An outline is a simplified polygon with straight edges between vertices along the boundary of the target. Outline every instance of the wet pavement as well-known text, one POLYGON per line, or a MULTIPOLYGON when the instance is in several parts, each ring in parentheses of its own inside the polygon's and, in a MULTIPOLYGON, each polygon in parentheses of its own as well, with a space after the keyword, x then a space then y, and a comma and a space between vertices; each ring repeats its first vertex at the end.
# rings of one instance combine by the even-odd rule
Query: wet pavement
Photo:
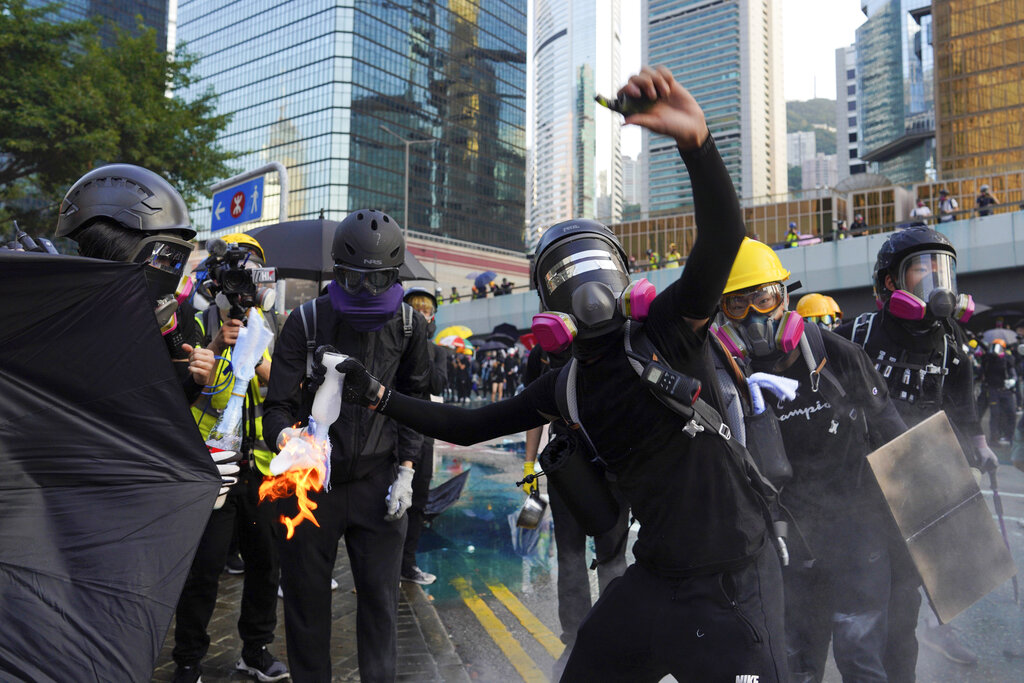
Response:
MULTIPOLYGON (((400 610, 400 681, 466 680, 503 682, 549 680, 554 662, 562 652, 557 610, 555 550, 549 513, 534 532, 515 528, 515 518, 524 497, 514 484, 522 475, 521 434, 470 448, 436 443, 434 487, 467 469, 470 473, 460 500, 433 521, 420 538, 419 567, 438 576, 436 584, 423 587, 404 585, 400 610)), ((955 665, 936 652, 922 647, 918 668, 919 682, 996 682, 1024 680, 1024 659, 1007 658, 1003 650, 1024 654, 1024 612, 1014 602, 1009 581, 953 621, 964 642, 980 656, 976 666, 955 665)), ((215 640, 204 673, 204 681, 242 680, 246 677, 231 672, 239 651, 235 624, 241 580, 225 575, 220 603, 211 628, 215 640)), ((336 680, 358 680, 354 636, 355 597, 351 592, 351 577, 341 551, 335 575, 342 587, 333 595, 335 619, 332 646, 336 680)), ((1024 560, 1024 474, 1008 466, 1000 468, 1000 484, 1010 545, 1019 567, 1024 560)), ((153 680, 169 681, 169 637, 153 680)), ((279 615, 278 638, 270 649, 284 660, 283 620, 279 615)), ((825 680, 830 683, 841 681, 831 662, 825 680)), ((597 599, 596 572, 591 572, 591 593, 597 599)), ((998 452, 1008 464, 1008 448, 998 452)), ((636 534, 636 523, 631 530, 631 546, 636 534)))

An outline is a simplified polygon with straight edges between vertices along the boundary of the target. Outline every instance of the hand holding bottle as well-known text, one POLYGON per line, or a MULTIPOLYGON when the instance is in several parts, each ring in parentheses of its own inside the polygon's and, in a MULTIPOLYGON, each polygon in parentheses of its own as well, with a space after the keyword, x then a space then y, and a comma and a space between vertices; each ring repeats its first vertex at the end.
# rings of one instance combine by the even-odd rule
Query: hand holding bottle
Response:
POLYGON ((655 68, 645 67, 639 73, 632 76, 624 87, 619 90, 618 96, 654 102, 645 111, 629 114, 623 123, 643 126, 653 132, 673 137, 682 151, 699 148, 708 137, 709 133, 703 112, 693 96, 675 80, 670 71, 664 65, 655 68))

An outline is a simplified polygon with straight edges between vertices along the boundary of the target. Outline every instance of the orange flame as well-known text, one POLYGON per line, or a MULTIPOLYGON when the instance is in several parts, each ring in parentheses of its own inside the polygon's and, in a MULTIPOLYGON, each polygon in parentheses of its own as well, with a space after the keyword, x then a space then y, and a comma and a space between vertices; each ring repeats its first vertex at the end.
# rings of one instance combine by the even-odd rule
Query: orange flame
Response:
MULTIPOLYGON (((325 469, 321 468, 290 469, 275 477, 265 477, 259 488, 259 497, 261 502, 265 500, 275 500, 295 494, 298 503, 299 513, 292 518, 282 514, 279 521, 287 528, 286 539, 291 539, 297 526, 304 520, 308 520, 318 527, 320 526, 312 512, 318 507, 317 503, 309 499, 308 494, 309 490, 318 491, 323 490, 323 481, 325 469)), ((312 443, 312 439, 303 433, 303 437, 312 443)), ((282 446, 282 451, 287 445, 287 438, 282 446)))

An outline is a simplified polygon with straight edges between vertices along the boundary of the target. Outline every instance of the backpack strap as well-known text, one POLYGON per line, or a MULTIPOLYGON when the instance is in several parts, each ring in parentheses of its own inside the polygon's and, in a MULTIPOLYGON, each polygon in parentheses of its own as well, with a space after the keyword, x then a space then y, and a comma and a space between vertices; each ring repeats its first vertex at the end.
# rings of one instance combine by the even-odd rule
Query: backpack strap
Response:
POLYGON ((846 391, 835 375, 827 365, 828 360, 820 328, 815 324, 805 325, 803 334, 800 341, 801 352, 810 372, 810 381, 812 392, 819 391, 820 379, 824 378, 830 389, 825 391, 842 402, 846 396, 846 391))
POLYGON ((402 307, 403 337, 407 340, 412 336, 414 327, 413 317, 415 313, 415 309, 410 305, 404 302, 403 301, 402 307))
POLYGON ((597 450, 579 419, 577 387, 578 360, 574 357, 560 369, 556 382, 556 388, 555 397, 561 417, 571 430, 581 436, 589 449, 593 460, 604 464, 597 450))
POLYGON ((306 360, 306 378, 311 377, 314 363, 314 356, 317 345, 316 339, 317 331, 317 320, 316 299, 301 304, 298 310, 300 314, 306 339, 306 347, 307 351, 306 360))
POLYGON ((858 315, 854 323, 851 335, 851 341, 865 349, 877 312, 870 312, 858 315))

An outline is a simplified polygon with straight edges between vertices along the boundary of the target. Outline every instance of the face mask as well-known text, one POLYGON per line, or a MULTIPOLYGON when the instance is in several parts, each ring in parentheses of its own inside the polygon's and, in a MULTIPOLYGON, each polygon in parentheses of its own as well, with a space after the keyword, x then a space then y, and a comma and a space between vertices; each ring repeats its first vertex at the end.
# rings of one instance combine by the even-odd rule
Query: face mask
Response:
POLYGON ((794 311, 785 311, 777 321, 767 315, 756 313, 749 315, 742 321, 727 320, 722 326, 712 329, 728 352, 741 358, 765 358, 774 355, 785 355, 796 349, 804 332, 804 319, 794 311))
POLYGON ((925 320, 929 315, 934 319, 940 319, 952 316, 961 323, 965 323, 972 317, 974 310, 973 298, 969 295, 962 294, 958 296, 944 288, 932 290, 927 302, 913 294, 904 290, 898 290, 892 293, 889 302, 889 313, 895 317, 903 320, 916 321, 925 320))
MULTIPOLYGON (((616 319, 620 316, 640 321, 646 320, 657 290, 645 277, 626 286, 617 299, 609 297, 611 292, 607 285, 599 282, 584 283, 572 296, 573 311, 584 311, 588 316, 584 321, 587 326, 593 328, 616 319)), ((570 314, 554 311, 547 311, 533 317, 531 329, 539 345, 548 353, 561 353, 568 349, 578 333, 577 318, 570 314)))

